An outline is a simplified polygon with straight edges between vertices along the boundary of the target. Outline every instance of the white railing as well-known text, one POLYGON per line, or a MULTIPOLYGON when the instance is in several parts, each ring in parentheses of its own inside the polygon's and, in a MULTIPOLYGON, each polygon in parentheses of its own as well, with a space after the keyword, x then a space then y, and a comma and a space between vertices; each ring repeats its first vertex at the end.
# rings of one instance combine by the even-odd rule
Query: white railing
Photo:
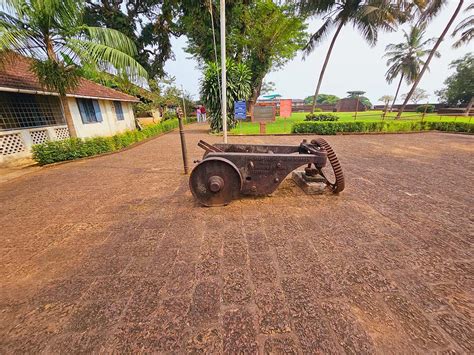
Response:
POLYGON ((11 162, 18 159, 31 157, 31 148, 33 145, 43 143, 50 140, 61 140, 69 137, 69 132, 66 125, 61 125, 57 126, 51 126, 35 128, 4 131, 0 131, 0 165, 11 162))

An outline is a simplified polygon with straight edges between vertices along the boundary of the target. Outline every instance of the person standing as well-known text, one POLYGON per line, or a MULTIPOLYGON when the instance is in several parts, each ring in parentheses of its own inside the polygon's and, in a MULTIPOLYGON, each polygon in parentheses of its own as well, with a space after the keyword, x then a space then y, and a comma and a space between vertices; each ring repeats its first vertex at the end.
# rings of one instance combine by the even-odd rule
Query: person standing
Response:
POLYGON ((206 111, 205 106, 201 106, 201 116, 202 122, 206 122, 206 111))
POLYGON ((200 104, 197 108, 196 112, 197 116, 197 121, 198 123, 201 122, 201 108, 200 104))

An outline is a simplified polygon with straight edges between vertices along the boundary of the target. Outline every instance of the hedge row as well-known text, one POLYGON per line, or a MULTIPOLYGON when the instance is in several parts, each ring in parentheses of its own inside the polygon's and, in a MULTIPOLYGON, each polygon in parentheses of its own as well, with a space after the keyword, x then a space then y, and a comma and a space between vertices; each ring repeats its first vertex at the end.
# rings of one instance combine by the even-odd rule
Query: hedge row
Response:
POLYGON ((51 164, 57 162, 71 160, 119 150, 135 143, 162 133, 170 131, 178 127, 178 119, 172 119, 153 125, 147 126, 141 131, 135 130, 122 133, 109 137, 98 137, 82 139, 80 138, 73 138, 57 141, 48 141, 44 143, 32 146, 33 159, 41 165, 51 164))
POLYGON ((336 114, 330 113, 310 113, 306 115, 305 121, 337 121, 340 119, 339 118, 336 114))
POLYGON ((456 122, 448 122, 410 121, 390 121, 368 122, 361 121, 349 122, 309 122, 308 121, 295 123, 292 127, 292 133, 311 133, 323 135, 333 135, 338 133, 353 132, 404 132, 417 131, 434 130, 452 132, 459 132, 474 133, 474 123, 456 122))

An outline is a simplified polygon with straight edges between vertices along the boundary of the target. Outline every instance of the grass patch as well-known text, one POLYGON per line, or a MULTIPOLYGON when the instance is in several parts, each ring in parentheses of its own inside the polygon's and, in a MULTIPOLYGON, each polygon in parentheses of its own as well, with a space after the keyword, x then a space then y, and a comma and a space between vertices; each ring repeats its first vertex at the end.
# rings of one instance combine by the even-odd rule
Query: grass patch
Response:
MULTIPOLYGON (((334 113, 339 117, 338 123, 349 122, 406 122, 421 121, 422 114, 414 112, 407 112, 402 115, 402 120, 394 120, 396 113, 387 114, 385 120, 382 120, 382 111, 370 111, 366 112, 359 112, 357 117, 355 120, 353 112, 334 113)), ((275 122, 267 122, 266 129, 267 134, 291 134, 293 124, 304 121, 306 117, 307 113, 301 112, 303 113, 294 113, 291 117, 286 119, 278 117, 275 122)), ((469 123, 471 117, 461 116, 440 116, 434 113, 430 114, 426 114, 423 121, 430 122, 460 122, 469 123)), ((259 134, 259 123, 243 122, 230 131, 230 134, 259 134)))
MULTIPOLYGON (((154 125, 147 126, 140 131, 138 130, 128 131, 109 137, 98 137, 82 139, 80 138, 73 138, 57 141, 50 141, 32 146, 33 159, 40 165, 44 165, 62 161, 72 160, 120 150, 133 144, 162 133, 170 131, 178 127, 178 119, 170 119, 154 125)), ((188 119, 187 123, 193 122, 188 119)))

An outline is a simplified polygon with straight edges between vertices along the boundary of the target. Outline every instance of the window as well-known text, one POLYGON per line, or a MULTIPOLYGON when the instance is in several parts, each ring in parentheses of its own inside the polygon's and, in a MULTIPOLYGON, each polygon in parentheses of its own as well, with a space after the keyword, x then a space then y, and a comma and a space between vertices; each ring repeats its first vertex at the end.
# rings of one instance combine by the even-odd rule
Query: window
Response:
POLYGON ((97 100, 87 99, 79 99, 78 97, 77 101, 82 121, 84 124, 91 123, 102 122, 102 117, 99 104, 97 100))
POLYGON ((55 96, 34 95, 26 94, 0 92, 0 131, 47 126, 61 125, 65 124, 60 104, 59 98, 55 96))
POLYGON ((118 120, 124 120, 124 115, 122 107, 121 102, 117 101, 113 101, 115 111, 117 119, 118 120))

